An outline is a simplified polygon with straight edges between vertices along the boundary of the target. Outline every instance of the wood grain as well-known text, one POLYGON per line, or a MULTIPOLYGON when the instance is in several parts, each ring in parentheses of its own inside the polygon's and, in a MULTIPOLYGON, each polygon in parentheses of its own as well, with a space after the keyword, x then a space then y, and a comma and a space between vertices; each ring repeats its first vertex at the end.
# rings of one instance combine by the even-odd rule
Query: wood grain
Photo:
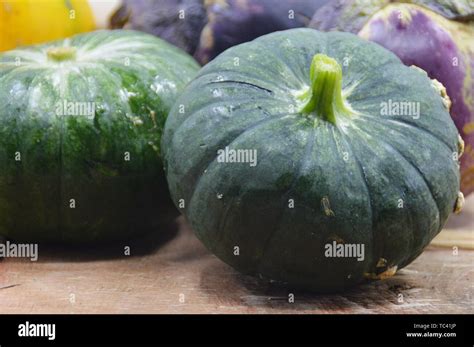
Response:
POLYGON ((114 245, 109 247, 81 248, 40 247, 40 257, 38 262, 9 258, 0 262, 0 313, 473 313, 474 277, 474 251, 461 249, 456 253, 450 248, 429 247, 418 259, 391 279, 364 284, 346 293, 330 295, 316 295, 294 291, 294 303, 288 303, 288 290, 260 283, 256 279, 241 275, 209 253, 195 237, 181 216, 175 225, 160 237, 140 240, 127 244, 114 245), (124 246, 131 246, 131 256, 124 255, 124 246))

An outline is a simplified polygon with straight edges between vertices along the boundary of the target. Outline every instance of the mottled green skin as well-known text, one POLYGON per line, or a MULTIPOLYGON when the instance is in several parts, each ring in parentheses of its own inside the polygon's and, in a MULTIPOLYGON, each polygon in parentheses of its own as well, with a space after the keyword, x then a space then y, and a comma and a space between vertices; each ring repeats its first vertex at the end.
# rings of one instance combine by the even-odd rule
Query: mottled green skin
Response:
POLYGON ((459 188, 459 163, 451 157, 457 150, 457 131, 430 79, 420 70, 404 66, 396 56, 379 46, 346 33, 321 33, 311 29, 295 29, 267 35, 228 50, 202 69, 198 76, 183 92, 170 112, 162 139, 163 159, 172 197, 178 207, 180 199, 184 199, 186 207, 181 209, 204 244, 220 258, 240 271, 295 287, 323 291, 344 289, 361 281, 365 274, 380 274, 396 265, 399 269, 412 261, 441 229, 453 208, 459 188), (339 116, 335 125, 325 120, 323 115, 298 113, 301 103, 296 96, 310 87, 309 69, 313 55, 323 53, 337 60, 343 66, 343 91, 355 114, 350 117, 339 116), (380 103, 389 99, 420 101, 421 116, 417 121, 412 118, 380 115, 380 103), (325 244, 333 241, 349 243, 364 243, 366 260, 360 262, 353 258, 325 258, 325 244), (227 146, 236 149, 258 149, 258 164, 251 168, 248 163, 223 163, 217 161, 217 150, 227 146), (387 260, 385 265, 375 267, 381 257, 387 260), (185 114, 179 114, 179 105, 185 105, 185 114), (234 255, 234 246, 239 246, 239 256, 234 255), (350 57, 349 65, 344 66, 344 57, 350 57), (294 199, 294 208, 289 208, 289 199, 294 199), (399 199, 403 199, 404 207, 399 209, 399 199))
POLYGON ((168 197, 159 152, 161 134, 167 114, 177 95, 197 72, 198 66, 193 59, 180 50, 150 35, 131 31, 97 31, 72 37, 69 44, 77 49, 77 58, 60 63, 47 60, 46 51, 49 47, 65 45, 63 41, 6 52, 0 57, 0 234, 21 241, 86 242, 124 239, 152 230, 156 225, 161 205, 168 197), (64 100, 71 102, 94 102, 96 106, 93 116, 78 115, 57 115, 57 103, 64 100), (15 161, 15 152, 21 152, 21 161, 15 161), (70 198, 75 200, 75 208, 70 208, 70 198), (130 152, 130 160, 126 161, 126 152, 130 152))

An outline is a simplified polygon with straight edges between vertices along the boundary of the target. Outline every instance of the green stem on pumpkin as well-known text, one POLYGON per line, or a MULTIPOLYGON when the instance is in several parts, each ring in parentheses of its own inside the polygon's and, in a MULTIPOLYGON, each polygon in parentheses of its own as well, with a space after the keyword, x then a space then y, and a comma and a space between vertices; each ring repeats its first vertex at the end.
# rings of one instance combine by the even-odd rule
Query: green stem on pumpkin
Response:
POLYGON ((338 114, 346 114, 350 113, 345 104, 342 95, 342 69, 340 65, 335 59, 323 54, 317 54, 313 57, 310 69, 310 74, 311 88, 308 93, 310 97, 306 105, 303 107, 302 112, 306 114, 314 112, 321 117, 335 125, 338 114))
POLYGON ((69 60, 73 60, 76 56, 76 48, 68 46, 63 46, 59 47, 52 47, 48 49, 46 53, 49 60, 55 61, 58 62, 69 60))

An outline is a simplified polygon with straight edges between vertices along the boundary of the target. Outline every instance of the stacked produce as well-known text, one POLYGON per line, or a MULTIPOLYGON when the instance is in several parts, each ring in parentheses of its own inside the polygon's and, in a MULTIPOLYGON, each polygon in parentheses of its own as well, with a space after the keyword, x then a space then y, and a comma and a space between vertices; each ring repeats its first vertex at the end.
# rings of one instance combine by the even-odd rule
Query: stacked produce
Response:
POLYGON ((178 46, 194 56, 201 64, 205 64, 229 47, 252 40, 258 37, 275 31, 307 26, 312 16, 318 8, 327 3, 329 0, 287 0, 283 1, 265 0, 164 0, 157 1, 136 0, 125 0, 123 4, 111 18, 111 24, 113 28, 121 28, 141 30, 158 36, 178 46))
MULTIPOLYGON (((443 227, 450 213, 462 210, 463 191, 474 191, 473 46, 472 7, 466 2, 415 0, 403 5, 391 1, 235 0, 126 1, 111 18, 111 27, 141 30, 97 31, 39 45, 20 48, 0 54, 0 234, 17 241, 70 243, 122 241, 146 232, 160 232, 159 226, 169 194, 203 243, 221 259, 240 271, 279 284, 319 291, 340 291, 368 279, 387 279, 416 258, 443 227), (205 67, 200 70, 192 55, 205 67), (323 31, 300 27, 308 25, 323 31), (356 33, 328 32, 334 30, 356 33)), ((15 48, 17 43, 2 48, 15 48)))

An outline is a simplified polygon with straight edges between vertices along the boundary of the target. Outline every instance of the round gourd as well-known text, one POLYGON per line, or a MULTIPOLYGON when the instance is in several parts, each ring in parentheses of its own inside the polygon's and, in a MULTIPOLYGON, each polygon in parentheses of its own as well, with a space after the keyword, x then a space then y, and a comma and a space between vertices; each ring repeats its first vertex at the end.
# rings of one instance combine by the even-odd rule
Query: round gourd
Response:
POLYGON ((168 196, 159 153, 161 134, 168 111, 185 84, 197 73, 198 64, 182 51, 159 39, 144 33, 116 30, 77 35, 69 39, 7 52, 0 55, 0 199, 0 234, 16 240, 66 242, 81 242, 124 239, 156 228, 161 201, 168 196))
POLYGON ((2 0, 0 4, 0 51, 12 49, 18 46, 34 44, 63 38, 83 32, 91 31, 95 29, 95 23, 93 14, 88 2, 83 0, 2 0))
POLYGON ((465 154, 461 159, 461 190, 466 196, 474 191, 474 42, 474 2, 470 0, 447 1, 443 0, 406 0, 402 1, 390 0, 369 1, 363 0, 337 0, 329 2, 315 12, 309 27, 324 31, 346 31, 354 33, 363 38, 377 43, 396 54, 404 64, 417 66, 426 71, 428 76, 442 82, 452 102, 450 114, 461 136, 465 142, 465 154))
POLYGON ((185 215, 203 243, 220 258, 242 272, 295 287, 323 291, 344 289, 366 278, 386 278, 415 259, 443 226, 450 213, 461 206, 462 197, 459 193, 459 156, 462 150, 461 140, 447 110, 448 101, 440 84, 430 80, 422 70, 404 66, 396 56, 383 48, 346 33, 323 33, 310 29, 295 29, 271 34, 227 50, 202 69, 195 80, 188 85, 173 107, 167 120, 162 141, 163 157, 172 198, 185 215))

